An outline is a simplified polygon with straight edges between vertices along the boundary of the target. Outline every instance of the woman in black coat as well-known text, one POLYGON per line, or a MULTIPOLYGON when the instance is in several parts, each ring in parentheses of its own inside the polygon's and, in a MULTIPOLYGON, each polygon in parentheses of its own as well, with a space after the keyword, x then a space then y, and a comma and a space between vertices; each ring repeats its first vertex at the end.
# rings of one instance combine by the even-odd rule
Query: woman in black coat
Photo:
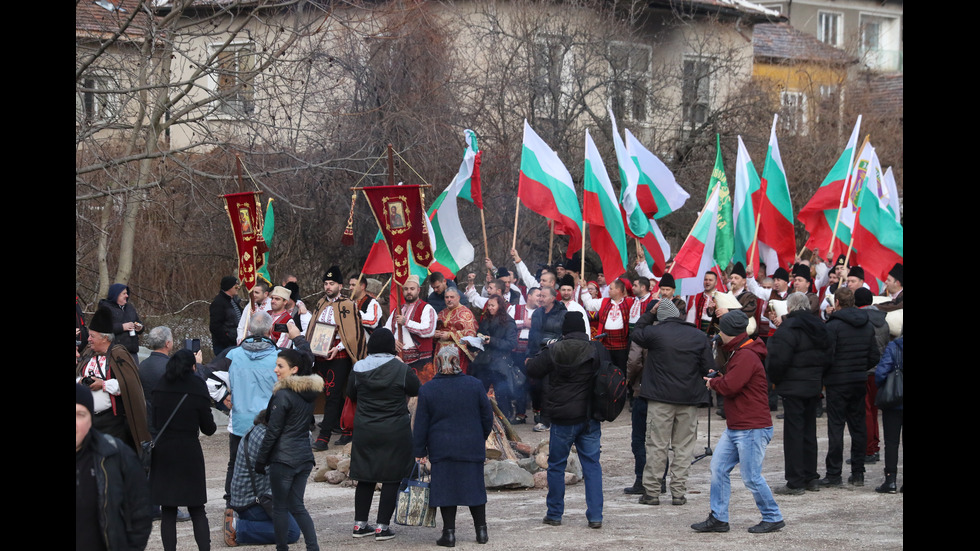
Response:
POLYGON ((440 508, 444 526, 442 536, 436 543, 441 546, 455 547, 455 519, 457 506, 468 506, 474 521, 477 542, 482 544, 488 541, 485 507, 487 496, 484 482, 485 442, 492 429, 492 407, 481 382, 461 372, 457 348, 453 346, 442 347, 437 356, 438 374, 420 389, 414 428, 414 454, 419 462, 427 459, 431 466, 430 506, 440 508))
POLYGON ((158 434, 152 457, 150 480, 152 503, 162 506, 161 539, 165 551, 174 551, 177 545, 176 522, 178 506, 187 506, 192 520, 195 539, 199 550, 210 550, 210 532, 205 512, 207 493, 204 458, 198 434, 212 435, 217 429, 211 413, 209 392, 203 380, 194 374, 196 363, 194 354, 187 350, 179 350, 168 362, 164 376, 153 391, 153 424, 158 434))
POLYGON ((395 338, 389 329, 381 328, 372 333, 368 346, 368 356, 354 364, 347 391, 351 400, 356 402, 349 477, 358 482, 355 493, 355 526, 353 532, 355 539, 373 534, 378 542, 395 537, 389 525, 396 506, 397 492, 401 480, 410 475, 413 466, 411 420, 406 397, 418 395, 420 383, 415 372, 395 355, 395 338), (379 482, 382 486, 376 527, 369 526, 367 521, 375 487, 379 482))
MULTIPOLYGON (((314 402, 323 389, 323 379, 312 372, 312 362, 309 357, 293 349, 279 351, 275 368, 278 380, 267 408, 267 429, 256 457, 255 469, 258 474, 265 474, 267 465, 269 469, 274 511, 273 522, 277 551, 288 551, 289 513, 293 516, 300 528, 308 551, 319 551, 315 526, 304 504, 305 490, 314 461, 310 440, 310 424, 313 414, 314 402)), ((305 339, 298 339, 301 351, 305 346, 305 339)))
POLYGON ((483 383, 485 391, 493 386, 497 403, 503 415, 511 419, 511 387, 510 383, 513 367, 512 352, 517 345, 518 335, 515 321, 507 312, 508 303, 501 297, 496 295, 489 298, 485 306, 485 314, 479 324, 478 335, 482 337, 485 349, 470 363, 469 372, 483 383))
POLYGON ((135 308, 129 300, 129 287, 121 283, 115 283, 110 286, 106 299, 100 301, 99 306, 105 306, 109 308, 112 314, 112 323, 114 338, 113 345, 118 344, 125 346, 130 353, 134 355, 137 365, 139 362, 137 356, 139 349, 139 339, 138 335, 142 334, 145 328, 141 321, 135 308))

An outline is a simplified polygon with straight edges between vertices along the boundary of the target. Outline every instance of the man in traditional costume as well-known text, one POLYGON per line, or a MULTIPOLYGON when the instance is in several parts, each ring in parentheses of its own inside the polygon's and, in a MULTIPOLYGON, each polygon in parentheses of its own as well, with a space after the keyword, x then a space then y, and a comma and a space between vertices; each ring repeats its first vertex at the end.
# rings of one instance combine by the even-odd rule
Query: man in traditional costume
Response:
POLYGON ((467 345, 462 341, 463 337, 476 336, 478 323, 472 312, 467 307, 460 305, 460 295, 458 289, 454 287, 447 287, 444 292, 444 298, 446 306, 438 315, 437 329, 434 334, 436 341, 436 347, 435 351, 436 355, 443 346, 454 345, 462 352, 459 358, 461 371, 466 374, 469 363, 474 357, 468 350, 467 345))
POLYGON ((399 310, 391 313, 385 327, 392 331, 396 339, 396 349, 404 362, 413 368, 423 382, 427 381, 435 373, 431 373, 426 377, 426 364, 431 364, 433 356, 433 337, 435 333, 438 319, 435 309, 420 298, 420 277, 411 274, 402 288, 404 301, 399 310))
POLYGON ((76 381, 89 388, 92 392, 94 402, 92 419, 93 427, 101 433, 110 435, 126 443, 135 450, 140 442, 151 439, 146 416, 146 404, 138 369, 131 353, 122 345, 112 346, 113 337, 112 312, 106 307, 100 305, 89 325, 89 346, 76 365, 76 381))
MULTIPOLYGON (((318 335, 326 332, 331 335, 328 350, 318 347, 314 350, 314 371, 323 378, 325 399, 323 419, 320 424, 319 436, 312 446, 315 451, 327 450, 332 430, 340 428, 340 418, 344 403, 348 377, 354 363, 366 356, 366 340, 362 326, 360 312, 354 302, 342 296, 341 291, 345 282, 338 267, 332 266, 324 274, 323 278, 325 294, 318 302, 312 316, 312 320, 305 336, 310 343, 319 342, 318 335)), ((349 438, 349 434, 342 436, 345 440, 349 438)))

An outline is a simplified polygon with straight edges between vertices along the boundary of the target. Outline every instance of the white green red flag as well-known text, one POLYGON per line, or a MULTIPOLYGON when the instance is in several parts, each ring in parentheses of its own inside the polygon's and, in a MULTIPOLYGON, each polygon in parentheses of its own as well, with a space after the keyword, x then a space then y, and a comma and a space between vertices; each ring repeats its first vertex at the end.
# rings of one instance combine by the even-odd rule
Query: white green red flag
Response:
POLYGON ((679 209, 690 196, 677 182, 671 171, 662 161, 639 142, 627 128, 626 133, 626 148, 639 170, 638 188, 636 194, 639 205, 649 218, 660 219, 679 209))
POLYGON ((554 229, 556 234, 569 236, 569 243, 566 254, 569 258, 582 247, 582 213, 571 175, 556 153, 539 137, 525 120, 518 193, 518 197, 529 209, 555 222, 554 229))
POLYGON ((866 185, 864 191, 859 193, 857 218, 853 233, 854 263, 859 264, 864 270, 866 275, 865 279, 870 285, 872 275, 879 280, 885 280, 892 267, 897 263, 903 263, 903 228, 888 208, 882 206, 871 185, 866 185))
POLYGON ((760 226, 758 232, 758 238, 762 252, 762 258, 766 263, 769 273, 774 272, 777 267, 788 268, 795 260, 796 247, 792 205, 785 170, 782 162, 776 135, 776 126, 779 115, 774 115, 774 121, 771 130, 770 139, 761 179, 760 226))
POLYGON ((716 188, 719 189, 719 204, 718 227, 714 250, 714 258, 717 265, 724 269, 728 266, 732 258, 734 249, 734 233, 732 200, 724 168, 720 146, 720 134, 716 134, 716 159, 706 194, 706 200, 716 188))
POLYGON ((741 262, 746 269, 754 274, 759 274, 759 253, 756 243, 756 220, 758 212, 754 205, 753 197, 758 197, 761 184, 759 176, 740 136, 738 136, 738 149, 736 161, 735 182, 733 205, 734 243, 733 250, 733 262, 741 262))
POLYGON ((895 178, 891 166, 885 171, 884 178, 888 207, 895 217, 896 221, 901 222, 901 210, 895 178))
POLYGON ((583 210, 584 221, 588 224, 592 249, 599 255, 603 270, 607 280, 616 279, 625 273, 627 264, 627 246, 625 228, 618 201, 602 159, 587 129, 585 139, 585 153, 583 185, 584 189, 583 210))
POLYGON ((460 189, 458 196, 472 203, 482 211, 483 207, 482 192, 480 174, 480 166, 482 157, 482 153, 479 149, 475 132, 469 129, 465 129, 464 134, 467 144, 467 149, 464 155, 464 164, 466 164, 468 156, 471 152, 473 153, 472 164, 468 177, 460 189))
MULTIPOLYGON (((810 235, 805 246, 811 249, 816 248, 826 253, 821 257, 832 258, 830 243, 835 225, 838 224, 838 235, 841 230, 837 220, 842 201, 845 196, 848 184, 848 177, 854 162, 862 117, 859 115, 843 152, 811 199, 799 212, 798 217, 810 235)), ((846 226, 844 238, 845 242, 850 241, 850 229, 846 226)))
POLYGON ((365 274, 373 274, 392 273, 394 269, 391 256, 386 245, 383 234, 380 230, 377 234, 361 272, 365 274))
POLYGON ((869 176, 874 174, 874 169, 876 154, 873 146, 866 139, 856 156, 849 178, 846 193, 843 204, 838 216, 837 237, 831 247, 829 257, 834 257, 840 254, 846 254, 848 249, 852 242, 852 236, 858 209, 858 202, 863 191, 868 184, 874 186, 873 179, 869 180, 869 176))
MULTIPOLYGON (((653 215, 658 211, 648 187, 642 188, 643 196, 641 201, 641 187, 639 183, 641 179, 640 168, 628 150, 619 134, 614 114, 610 108, 613 137, 621 185, 620 202, 627 235, 639 240, 645 252, 648 264, 655 275, 661 276, 666 268, 666 260, 669 256, 669 251, 666 255, 652 228, 653 215)), ((627 136, 632 136, 627 129, 627 136)))
POLYGON ((690 295, 703 292, 703 274, 712 269, 715 265, 713 254, 717 231, 717 224, 720 190, 716 189, 710 196, 694 225, 693 229, 676 255, 671 272, 677 282, 679 288, 683 288, 683 294, 690 295))
POLYGON ((428 213, 436 246, 434 254, 438 266, 429 265, 429 270, 442 272, 447 278, 453 278, 460 269, 473 261, 475 256, 474 248, 464 233, 459 219, 457 199, 465 188, 469 190, 475 189, 479 199, 479 187, 470 185, 475 178, 478 182, 478 154, 475 136, 471 130, 466 130, 465 135, 468 139, 462 162, 456 175, 446 188, 433 203, 428 213))

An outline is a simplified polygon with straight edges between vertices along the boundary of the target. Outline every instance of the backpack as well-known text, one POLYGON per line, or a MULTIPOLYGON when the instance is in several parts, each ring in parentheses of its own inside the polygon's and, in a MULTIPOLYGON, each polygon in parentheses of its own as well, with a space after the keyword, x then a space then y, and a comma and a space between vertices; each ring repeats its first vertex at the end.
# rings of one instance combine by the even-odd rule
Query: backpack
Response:
POLYGON ((625 406, 628 388, 626 379, 621 369, 610 361, 599 361, 600 364, 594 377, 592 397, 592 418, 601 421, 612 421, 616 419, 625 406))

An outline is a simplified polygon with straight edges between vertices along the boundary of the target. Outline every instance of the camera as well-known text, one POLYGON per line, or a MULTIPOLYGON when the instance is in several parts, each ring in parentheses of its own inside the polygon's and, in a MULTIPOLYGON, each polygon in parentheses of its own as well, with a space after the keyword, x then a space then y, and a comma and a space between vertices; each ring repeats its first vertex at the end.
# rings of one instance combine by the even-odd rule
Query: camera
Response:
POLYGON ((90 376, 87 376, 82 378, 80 382, 84 385, 86 386, 90 386, 95 383, 95 378, 94 378, 90 376))
POLYGON ((721 375, 721 372, 717 371, 710 371, 706 376, 708 379, 717 377, 721 375))

